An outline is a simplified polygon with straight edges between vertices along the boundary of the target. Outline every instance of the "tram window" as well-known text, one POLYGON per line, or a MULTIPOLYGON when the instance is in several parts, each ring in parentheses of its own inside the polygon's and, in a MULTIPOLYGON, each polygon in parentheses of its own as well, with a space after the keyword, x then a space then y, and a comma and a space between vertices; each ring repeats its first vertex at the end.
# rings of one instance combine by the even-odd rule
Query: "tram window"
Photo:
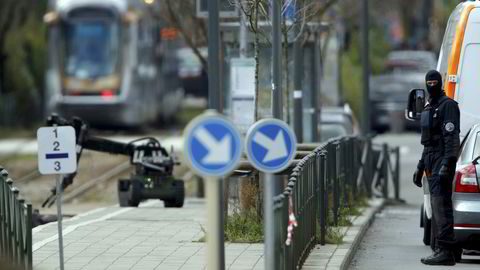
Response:
POLYGON ((74 76, 84 77, 88 78, 93 77, 103 76, 114 73, 118 60, 118 48, 120 39, 118 26, 114 23, 104 20, 89 20, 87 21, 79 20, 64 24, 63 33, 65 46, 64 55, 64 65, 66 74, 74 76))

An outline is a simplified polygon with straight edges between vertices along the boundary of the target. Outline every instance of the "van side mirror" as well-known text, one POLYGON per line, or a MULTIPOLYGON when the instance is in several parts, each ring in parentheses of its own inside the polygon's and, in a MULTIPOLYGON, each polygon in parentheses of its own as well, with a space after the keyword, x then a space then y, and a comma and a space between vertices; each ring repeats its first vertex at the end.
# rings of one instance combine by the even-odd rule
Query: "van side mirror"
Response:
POLYGON ((412 89, 409 94, 407 107, 405 115, 406 119, 411 121, 415 121, 420 119, 421 112, 423 111, 426 102, 425 97, 425 91, 422 89, 412 89))

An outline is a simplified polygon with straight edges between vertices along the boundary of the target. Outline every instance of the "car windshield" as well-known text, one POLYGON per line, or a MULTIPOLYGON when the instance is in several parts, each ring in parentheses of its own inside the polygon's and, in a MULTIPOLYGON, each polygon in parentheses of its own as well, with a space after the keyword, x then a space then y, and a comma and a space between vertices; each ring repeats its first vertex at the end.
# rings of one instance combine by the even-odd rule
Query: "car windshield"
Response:
POLYGON ((114 73, 117 65, 119 52, 118 48, 119 44, 119 39, 118 28, 116 24, 105 20, 78 20, 80 21, 69 22, 65 24, 64 31, 65 44, 64 67, 64 71, 66 75, 85 79, 93 79, 97 77, 109 75, 114 73))

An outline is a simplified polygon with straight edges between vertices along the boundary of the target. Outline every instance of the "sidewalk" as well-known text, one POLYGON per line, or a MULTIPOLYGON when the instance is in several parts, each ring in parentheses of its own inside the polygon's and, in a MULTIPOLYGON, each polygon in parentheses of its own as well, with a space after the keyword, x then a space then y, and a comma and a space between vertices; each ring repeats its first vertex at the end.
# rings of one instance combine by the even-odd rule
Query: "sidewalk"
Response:
POLYGON ((343 227, 342 230, 344 236, 342 244, 334 245, 335 244, 318 245, 313 249, 301 269, 308 270, 343 270, 348 268, 353 257, 363 237, 371 224, 374 220, 375 214, 379 212, 384 206, 384 199, 371 199, 369 202, 369 207, 363 210, 363 215, 353 218, 351 227, 343 227))
MULTIPOLYGON (((111 270, 134 269, 138 270, 161 269, 170 270, 174 269, 191 270, 206 269, 206 244, 198 241, 204 236, 206 217, 204 199, 189 199, 183 208, 164 208, 161 201, 151 200, 141 204, 139 208, 106 207, 97 209, 64 221, 65 269, 71 270, 80 269, 107 269, 111 270)), ((370 207, 366 208, 363 215, 355 218, 352 226, 343 228, 345 235, 343 244, 334 245, 317 246, 312 250, 302 269, 346 269, 350 262, 365 232, 373 220, 374 216, 383 206, 384 201, 380 199, 370 200, 370 207)), ((35 270, 44 270, 59 269, 57 229, 56 222, 33 229, 33 262, 35 270)), ((225 243, 226 269, 237 270, 256 270, 264 269, 263 252, 263 244, 241 244, 225 243)))
MULTIPOLYGON (((109 269, 113 270, 130 269, 146 270, 151 269, 166 269, 198 270, 206 268, 206 244, 198 241, 205 235, 201 227, 205 228, 205 206, 203 200, 187 200, 183 209, 168 209, 163 207, 163 203, 159 201, 149 201, 143 204, 138 208, 129 208, 111 207, 98 209, 64 222, 65 269, 109 269)), ((58 269, 59 264, 58 253, 57 227, 55 222, 34 229, 33 238, 33 262, 35 270, 43 270, 58 269)), ((227 269, 237 270, 244 269, 263 269, 263 244, 235 244, 225 243, 225 249, 226 263, 227 269)))

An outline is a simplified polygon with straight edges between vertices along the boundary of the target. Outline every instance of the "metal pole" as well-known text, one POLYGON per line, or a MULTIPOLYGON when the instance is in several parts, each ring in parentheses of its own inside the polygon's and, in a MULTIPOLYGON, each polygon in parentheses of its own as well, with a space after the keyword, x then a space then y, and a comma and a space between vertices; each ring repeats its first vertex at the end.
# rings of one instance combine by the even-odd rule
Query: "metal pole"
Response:
MULTIPOLYGON (((281 5, 280 1, 276 0, 272 2, 272 74, 273 79, 272 98, 272 113, 273 117, 278 119, 283 120, 283 101, 282 78, 282 57, 281 53, 282 51, 281 28, 281 5)), ((284 187, 283 182, 278 179, 275 183, 271 184, 275 186, 274 194, 276 195, 282 193, 284 187)))
MULTIPOLYGON (((303 59, 302 44, 300 36, 300 26, 298 20, 295 24, 295 35, 298 36, 293 45, 294 69, 294 79, 293 77, 294 89, 293 95, 294 99, 294 129, 298 142, 301 143, 303 142, 303 89, 302 85, 303 71, 303 59)), ((296 6, 296 10, 298 13, 298 6, 296 6)))
POLYGON ((208 0, 208 69, 209 101, 208 99, 209 108, 216 109, 220 114, 223 111, 221 107, 220 92, 220 43, 219 20, 219 0, 208 0))
POLYGON ((370 70, 369 57, 369 21, 368 4, 368 0, 363 0, 363 9, 362 32, 363 40, 362 53, 363 75, 363 112, 364 110, 363 119, 363 130, 364 134, 368 134, 370 131, 370 126, 369 93, 369 81, 370 73, 369 68, 370 70))
POLYGON ((207 177, 205 180, 207 200, 207 269, 212 270, 221 270, 225 269, 224 256, 224 243, 223 216, 221 205, 223 205, 222 198, 223 191, 220 184, 221 180, 214 177, 207 177))
POLYGON ((320 86, 319 81, 319 66, 320 62, 319 59, 320 49, 317 41, 319 38, 318 32, 315 32, 314 36, 313 51, 313 57, 311 57, 311 68, 312 66, 311 77, 312 86, 311 89, 311 110, 310 108, 311 116, 311 142, 319 142, 318 131, 318 95, 320 86))
POLYGON ((246 15, 244 12, 239 12, 241 13, 240 20, 239 42, 240 50, 240 54, 239 52, 240 58, 246 58, 247 54, 247 29, 246 24, 247 20, 246 15))
POLYGON ((61 208, 62 200, 62 192, 61 181, 62 175, 56 175, 56 195, 57 213, 58 235, 59 248, 59 252, 60 270, 64 270, 64 266, 63 241, 62 220, 62 212, 61 208))
MULTIPOLYGON (((223 197, 223 182, 215 178, 205 178, 206 183, 207 207, 207 268, 210 270, 223 270, 225 267, 224 242, 223 197)), ((214 109, 223 114, 223 112, 220 88, 221 83, 220 78, 220 68, 221 64, 220 57, 220 42, 219 19, 219 0, 208 0, 208 75, 209 87, 208 104, 210 109, 214 109)))
POLYGON ((275 242, 274 223, 274 219, 273 198, 275 194, 274 190, 274 186, 276 179, 275 175, 271 174, 264 174, 264 231, 265 241, 264 239, 265 251, 264 255, 265 261, 265 270, 277 270, 276 263, 274 256, 275 242))
MULTIPOLYGON (((272 2, 272 79, 272 113, 273 117, 278 119, 283 120, 283 98, 281 70, 281 62, 282 58, 281 53, 282 48, 281 33, 281 5, 280 1, 274 0, 272 2)), ((264 247, 265 269, 268 270, 276 270, 275 264, 277 263, 274 259, 274 251, 276 246, 275 242, 274 225, 273 199, 274 195, 280 193, 283 188, 283 184, 274 174, 265 174, 264 185, 264 229, 265 233, 264 247)))
POLYGON ((272 100, 272 111, 273 117, 283 120, 283 98, 281 82, 281 52, 282 46, 281 35, 281 6, 280 1, 274 0, 272 3, 272 62, 273 79, 272 100))

